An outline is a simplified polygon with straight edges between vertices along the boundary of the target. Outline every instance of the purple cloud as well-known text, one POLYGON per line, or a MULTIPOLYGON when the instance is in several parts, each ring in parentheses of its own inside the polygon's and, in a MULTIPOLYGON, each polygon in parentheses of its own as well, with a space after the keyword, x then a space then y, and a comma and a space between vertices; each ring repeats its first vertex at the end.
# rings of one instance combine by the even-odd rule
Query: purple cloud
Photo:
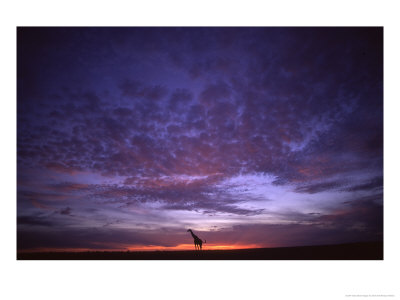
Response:
MULTIPOLYGON (((362 238, 376 239, 383 229, 375 224, 382 217, 383 157, 383 66, 382 28, 18 28, 17 170, 18 174, 18 227, 22 241, 27 238, 27 225, 57 224, 72 237, 59 247, 97 247, 95 243, 72 242, 80 239, 72 228, 79 227, 95 237, 93 228, 131 229, 142 233, 137 243, 158 245, 159 236, 147 241, 143 228, 150 230, 190 226, 209 232, 222 242, 237 242, 232 233, 237 229, 244 243, 265 244, 263 233, 258 241, 256 232, 285 232, 286 239, 277 239, 271 244, 288 245, 293 237, 293 244, 357 239, 357 233, 364 227, 362 238), (367 199, 354 210, 343 209, 343 202, 358 203, 360 198, 367 199), (224 239, 222 233, 210 231, 218 225, 231 239, 224 239), (332 230, 316 225, 329 222, 332 230)), ((50 247, 54 234, 41 227, 37 237, 42 247, 50 247)))

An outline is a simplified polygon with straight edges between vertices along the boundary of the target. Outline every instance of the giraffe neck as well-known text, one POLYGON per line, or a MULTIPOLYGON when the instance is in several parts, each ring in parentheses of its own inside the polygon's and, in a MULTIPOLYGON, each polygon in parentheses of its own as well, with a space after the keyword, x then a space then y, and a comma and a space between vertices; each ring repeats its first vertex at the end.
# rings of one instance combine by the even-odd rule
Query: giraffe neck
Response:
POLYGON ((190 232, 191 234, 194 239, 198 238, 197 237, 191 230, 190 232))

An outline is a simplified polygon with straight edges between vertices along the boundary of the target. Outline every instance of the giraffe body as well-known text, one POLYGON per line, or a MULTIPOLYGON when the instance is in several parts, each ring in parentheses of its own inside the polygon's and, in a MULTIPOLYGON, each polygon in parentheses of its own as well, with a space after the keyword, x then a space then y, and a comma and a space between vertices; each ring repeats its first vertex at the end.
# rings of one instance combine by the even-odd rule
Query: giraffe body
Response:
MULTIPOLYGON (((189 229, 188 232, 190 232, 194 240, 195 250, 202 250, 202 247, 203 241, 197 236, 193 233, 191 229, 189 229)), ((205 241, 204 241, 205 244, 207 242, 205 241)))

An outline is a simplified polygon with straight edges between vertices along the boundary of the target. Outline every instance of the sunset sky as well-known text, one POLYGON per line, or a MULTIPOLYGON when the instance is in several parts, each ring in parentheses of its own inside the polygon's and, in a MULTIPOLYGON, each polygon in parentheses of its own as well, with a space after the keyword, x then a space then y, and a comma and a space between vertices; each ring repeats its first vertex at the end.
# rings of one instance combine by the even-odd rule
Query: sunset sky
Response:
POLYGON ((205 249, 221 249, 330 244, 348 242, 383 240, 383 28, 348 28, 72 28, 17 28, 17 249, 21 251, 36 250, 109 250, 194 249, 190 229, 206 242, 205 249))

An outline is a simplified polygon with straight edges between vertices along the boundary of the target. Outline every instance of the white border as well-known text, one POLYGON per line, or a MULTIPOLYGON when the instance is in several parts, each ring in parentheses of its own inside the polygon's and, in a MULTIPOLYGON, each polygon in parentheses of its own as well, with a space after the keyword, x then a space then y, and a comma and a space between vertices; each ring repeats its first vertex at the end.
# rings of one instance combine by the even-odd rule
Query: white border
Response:
POLYGON ((0 58, 3 108, 1 112, 2 161, 1 186, 7 189, 2 195, 3 207, 1 221, 2 244, 1 253, 1 299, 209 299, 347 299, 346 294, 375 294, 396 295, 392 300, 400 297, 398 281, 399 254, 398 231, 398 178, 396 174, 399 169, 398 97, 399 45, 398 9, 393 4, 375 1, 252 1, 187 1, 144 1, 139 3, 132 1, 9 1, 1 5, 1 54, 0 58), (56 26, 225 26, 384 26, 385 46, 385 200, 385 261, 178 261, 85 261, 81 262, 57 261, 16 261, 15 234, 15 208, 16 117, 15 110, 16 70, 15 66, 16 56, 15 38, 16 26, 30 26, 35 25, 56 26))

